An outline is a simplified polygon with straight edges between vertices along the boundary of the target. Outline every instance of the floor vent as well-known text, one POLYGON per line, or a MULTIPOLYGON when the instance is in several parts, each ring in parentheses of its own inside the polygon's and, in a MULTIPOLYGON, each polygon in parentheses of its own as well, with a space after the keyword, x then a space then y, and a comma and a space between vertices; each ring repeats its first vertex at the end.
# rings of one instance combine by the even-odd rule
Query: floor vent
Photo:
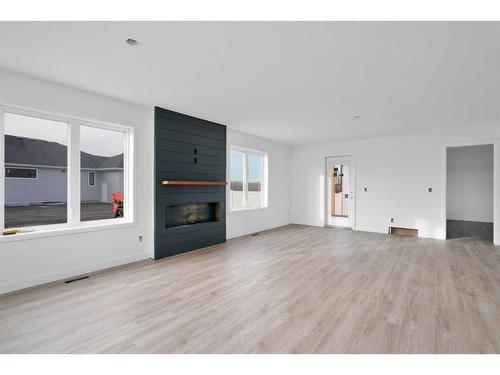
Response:
POLYGON ((87 279, 90 277, 87 275, 88 276, 84 276, 72 279, 65 281, 66 284, 82 280, 87 279))
POLYGON ((389 234, 394 235, 400 235, 405 236, 418 237, 418 230, 416 229, 407 228, 395 227, 391 227, 393 226, 389 227, 389 234))

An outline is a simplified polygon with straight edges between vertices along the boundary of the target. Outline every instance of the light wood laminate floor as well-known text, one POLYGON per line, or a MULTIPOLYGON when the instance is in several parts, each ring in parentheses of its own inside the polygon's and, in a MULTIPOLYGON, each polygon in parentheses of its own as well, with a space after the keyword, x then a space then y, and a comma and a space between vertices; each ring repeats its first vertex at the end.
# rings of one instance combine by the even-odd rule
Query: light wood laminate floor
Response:
POLYGON ((218 246, 158 261, 143 261, 93 274, 89 279, 69 284, 53 283, 0 297, 0 352, 35 353, 363 353, 500 353, 500 248, 479 240, 444 241, 292 225, 251 237, 243 237, 218 246))

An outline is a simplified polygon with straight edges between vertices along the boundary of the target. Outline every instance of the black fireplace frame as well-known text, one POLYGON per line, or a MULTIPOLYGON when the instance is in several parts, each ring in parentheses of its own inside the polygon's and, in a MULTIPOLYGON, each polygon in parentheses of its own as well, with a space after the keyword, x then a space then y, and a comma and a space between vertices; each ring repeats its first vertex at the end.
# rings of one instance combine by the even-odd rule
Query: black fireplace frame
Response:
POLYGON ((156 107, 155 112, 155 221, 154 258, 158 259, 197 249, 226 242, 226 126, 156 107), (218 220, 183 225, 167 226, 167 206, 212 202, 218 204, 219 211, 218 220))

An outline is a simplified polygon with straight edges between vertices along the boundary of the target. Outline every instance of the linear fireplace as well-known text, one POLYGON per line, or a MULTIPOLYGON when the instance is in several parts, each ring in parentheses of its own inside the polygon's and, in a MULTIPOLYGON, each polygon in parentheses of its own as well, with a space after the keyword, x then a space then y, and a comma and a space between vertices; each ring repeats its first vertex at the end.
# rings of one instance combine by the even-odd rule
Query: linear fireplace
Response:
POLYGON ((188 225, 195 225, 201 223, 212 222, 216 222, 220 221, 220 202, 211 202, 207 203, 198 203, 180 204, 166 205, 166 228, 188 225))

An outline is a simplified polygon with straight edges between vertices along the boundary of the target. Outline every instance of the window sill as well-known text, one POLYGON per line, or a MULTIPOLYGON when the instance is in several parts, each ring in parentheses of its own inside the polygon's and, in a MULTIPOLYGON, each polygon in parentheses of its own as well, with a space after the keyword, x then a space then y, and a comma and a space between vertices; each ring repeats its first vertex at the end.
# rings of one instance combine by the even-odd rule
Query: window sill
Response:
POLYGON ((230 209, 230 212, 234 213, 241 212, 250 212, 255 211, 264 210, 268 208, 268 206, 264 206, 266 207, 258 207, 250 208, 246 208, 230 209))
POLYGON ((135 226, 135 222, 131 221, 127 221, 123 221, 110 223, 102 223, 82 224, 75 226, 61 227, 48 229, 38 230, 31 232, 19 233, 11 235, 0 235, 0 243, 4 243, 17 241, 28 240, 51 237, 55 237, 74 234, 99 231, 104 230, 109 230, 118 229, 135 226))

